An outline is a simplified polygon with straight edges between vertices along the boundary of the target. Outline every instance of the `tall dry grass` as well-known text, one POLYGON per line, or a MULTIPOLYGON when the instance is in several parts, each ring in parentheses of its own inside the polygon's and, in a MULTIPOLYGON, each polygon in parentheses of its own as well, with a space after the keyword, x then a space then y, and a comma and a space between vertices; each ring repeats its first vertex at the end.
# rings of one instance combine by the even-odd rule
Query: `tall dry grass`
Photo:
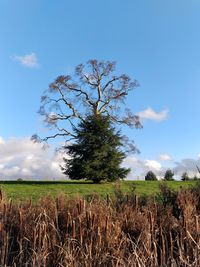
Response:
POLYGON ((134 193, 128 196, 123 195, 118 186, 115 191, 116 198, 99 199, 96 195, 87 201, 83 199, 65 199, 62 195, 55 200, 49 197, 42 200, 34 206, 31 202, 18 205, 6 200, 0 193, 0 267, 13 266, 19 267, 24 266, 56 266, 88 267, 137 266, 145 267, 166 266, 200 266, 200 211, 199 200, 200 192, 199 188, 185 190, 175 193, 165 186, 161 186, 161 194, 155 199, 138 198, 134 193))

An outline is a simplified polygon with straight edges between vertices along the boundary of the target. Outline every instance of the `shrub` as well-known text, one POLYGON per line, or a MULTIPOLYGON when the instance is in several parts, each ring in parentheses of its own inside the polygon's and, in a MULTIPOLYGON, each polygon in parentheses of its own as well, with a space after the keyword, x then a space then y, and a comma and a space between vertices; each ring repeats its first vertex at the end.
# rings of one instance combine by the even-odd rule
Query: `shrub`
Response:
POLYGON ((157 180, 157 178, 155 174, 151 171, 148 171, 145 177, 145 180, 148 181, 153 181, 157 180))
POLYGON ((173 181, 174 179, 173 180, 174 173, 169 169, 167 170, 166 171, 164 176, 164 180, 169 181, 173 181))

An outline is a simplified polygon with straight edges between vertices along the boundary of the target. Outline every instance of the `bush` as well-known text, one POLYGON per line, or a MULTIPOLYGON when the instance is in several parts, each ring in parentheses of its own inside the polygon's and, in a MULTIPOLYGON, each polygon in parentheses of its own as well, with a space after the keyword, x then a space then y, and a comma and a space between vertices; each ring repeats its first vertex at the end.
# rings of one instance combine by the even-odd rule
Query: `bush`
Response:
POLYGON ((173 180, 174 173, 169 169, 165 172, 164 179, 164 180, 169 181, 173 181, 174 179, 173 180))
POLYGON ((147 181, 156 181, 157 179, 156 175, 151 171, 150 171, 146 174, 145 179, 147 181))

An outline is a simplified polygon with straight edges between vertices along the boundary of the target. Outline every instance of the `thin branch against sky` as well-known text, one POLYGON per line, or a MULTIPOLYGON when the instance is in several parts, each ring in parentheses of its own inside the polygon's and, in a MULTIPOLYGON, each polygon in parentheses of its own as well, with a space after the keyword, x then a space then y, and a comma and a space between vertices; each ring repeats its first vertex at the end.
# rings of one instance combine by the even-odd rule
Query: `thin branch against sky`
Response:
POLYGON ((134 1, 130 0, 123 2, 119 0, 103 1, 64 1, 48 3, 50 1, 20 1, 20 5, 17 1, 6 0, 0 3, 0 30, 1 34, 0 53, 0 85, 1 91, 0 106, 1 136, 2 140, 7 140, 11 137, 21 138, 31 136, 34 132, 45 131, 37 113, 39 105, 40 96, 54 78, 62 74, 67 74, 67 70, 73 70, 76 65, 91 58, 116 61, 119 73, 126 73, 131 77, 139 81, 140 86, 132 95, 127 103, 135 114, 143 115, 145 128, 141 131, 130 131, 126 127, 122 129, 130 138, 134 139, 141 152, 139 160, 151 160, 158 161, 162 166, 169 165, 175 167, 175 162, 180 162, 186 158, 197 160, 197 156, 200 152, 199 141, 200 124, 198 124, 200 92, 199 88, 200 56, 199 48, 200 44, 200 2, 196 0, 161 1, 155 0, 134 1), (165 162, 161 161, 159 155, 169 155, 174 161, 165 162))

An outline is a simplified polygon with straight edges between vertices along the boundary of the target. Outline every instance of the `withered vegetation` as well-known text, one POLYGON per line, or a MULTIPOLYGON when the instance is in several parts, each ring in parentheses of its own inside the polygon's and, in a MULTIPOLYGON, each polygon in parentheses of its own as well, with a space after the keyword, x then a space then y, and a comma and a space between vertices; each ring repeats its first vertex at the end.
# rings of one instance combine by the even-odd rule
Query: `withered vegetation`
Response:
POLYGON ((0 195, 0 266, 79 266, 83 267, 108 266, 142 266, 146 267, 165 266, 200 266, 200 204, 200 191, 198 187, 191 189, 183 189, 178 192, 174 192, 162 184, 160 195, 156 198, 143 198, 136 196, 133 189, 131 194, 126 196, 116 186, 114 198, 101 199, 97 196, 91 196, 86 199, 67 199, 62 196, 55 199, 49 197, 41 200, 36 205, 30 202, 21 204, 14 204, 0 195))

